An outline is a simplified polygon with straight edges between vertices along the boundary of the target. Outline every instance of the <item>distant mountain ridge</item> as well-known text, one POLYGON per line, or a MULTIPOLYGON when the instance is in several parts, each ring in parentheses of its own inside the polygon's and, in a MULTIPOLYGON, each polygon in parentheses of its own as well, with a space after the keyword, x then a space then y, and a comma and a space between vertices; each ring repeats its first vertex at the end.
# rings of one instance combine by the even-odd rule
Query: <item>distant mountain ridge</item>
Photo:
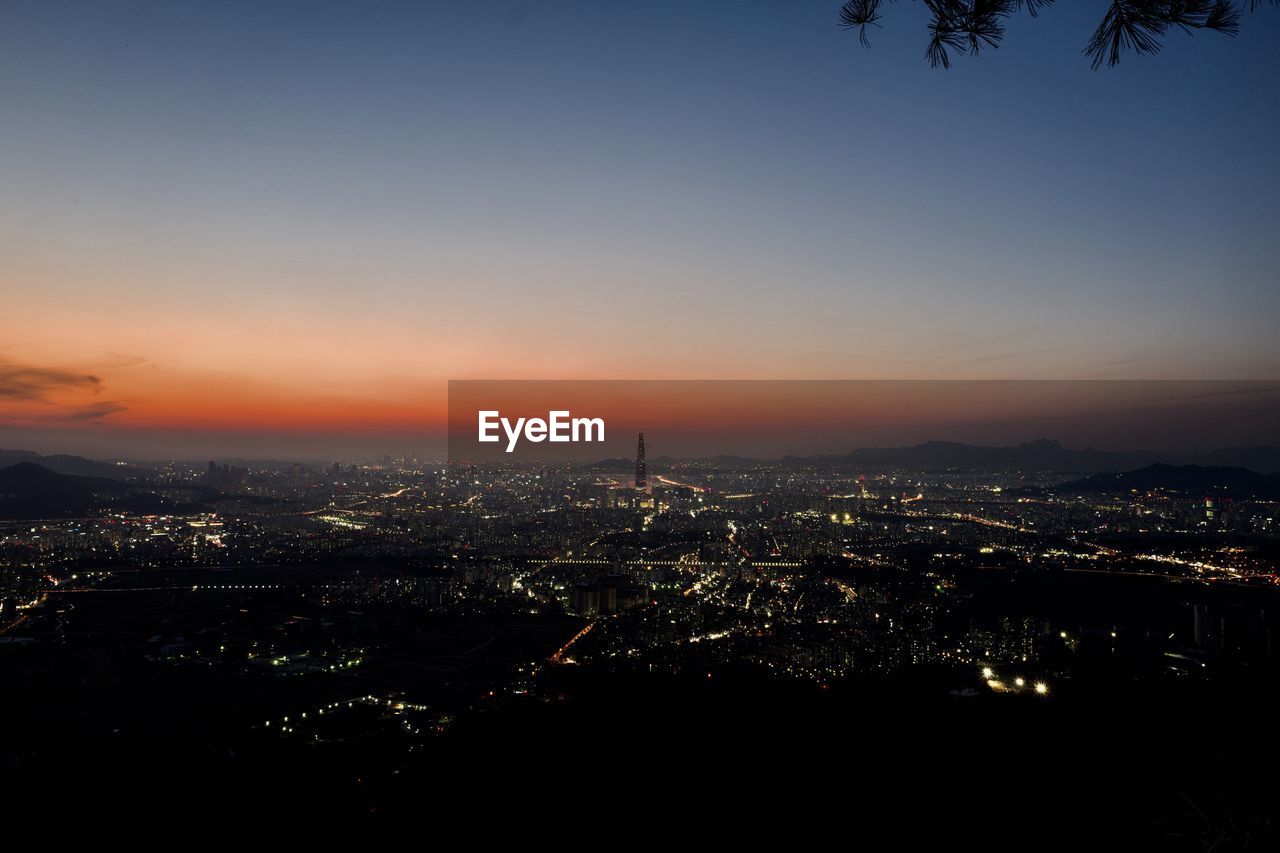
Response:
POLYGON ((1137 470, 1120 473, 1102 473, 1078 480, 1058 485, 1053 491, 1067 493, 1150 491, 1161 490, 1192 496, 1271 500, 1280 499, 1280 474, 1261 474, 1240 467, 1188 465, 1170 465, 1158 463, 1137 470))
POLYGON ((1155 464, 1242 468, 1265 474, 1280 473, 1280 447, 1270 446, 1224 448, 1204 453, 1186 453, 1151 451, 1110 451, 1088 448, 1081 450, 1066 448, 1058 440, 1039 439, 1011 446, 985 446, 946 441, 929 441, 912 446, 858 449, 842 455, 788 456, 775 460, 761 460, 732 456, 679 460, 666 456, 650 460, 650 466, 696 461, 727 466, 749 466, 768 461, 795 467, 843 468, 966 469, 1010 470, 1084 474, 1131 471, 1155 464))
POLYGON ((121 481, 102 477, 88 477, 58 473, 33 462, 22 462, 0 470, 0 517, 9 519, 59 517, 82 513, 92 508, 117 501, 133 494, 131 487, 121 481))
MULTIPOLYGON (((748 467, 766 462, 794 467, 873 469, 877 468, 1014 470, 1086 475, 1105 472, 1127 472, 1155 464, 1242 468, 1265 474, 1280 473, 1280 446, 1228 447, 1201 453, 1146 451, 1111 451, 1089 448, 1078 450, 1065 447, 1056 440, 1044 438, 1009 446, 990 446, 933 440, 910 446, 855 449, 846 454, 829 454, 804 457, 788 455, 778 459, 756 459, 732 455, 719 455, 708 458, 678 458, 666 455, 648 460, 651 470, 687 462, 701 462, 727 467, 748 467)), ((35 463, 57 473, 119 480, 145 478, 155 472, 135 464, 124 465, 71 455, 43 455, 29 451, 0 449, 0 469, 22 462, 35 463)), ((580 468, 623 472, 634 469, 634 459, 619 457, 583 464, 580 468)), ((297 463, 234 460, 236 465, 284 468, 297 463)))
MULTIPOLYGON (((165 497, 150 490, 146 485, 126 482, 106 477, 93 477, 59 473, 34 462, 26 461, 0 469, 0 520, 78 517, 94 510, 114 509, 145 513, 156 512, 193 512, 207 509, 208 505, 232 498, 214 489, 199 485, 182 486, 177 489, 191 494, 191 501, 165 497)), ((237 500, 265 501, 269 499, 237 496, 237 500)))
POLYGON ((126 465, 94 460, 79 456, 63 454, 44 455, 27 450, 0 449, 0 468, 6 468, 21 463, 34 463, 56 473, 88 477, 104 477, 118 480, 133 477, 144 476, 152 472, 145 468, 131 464, 126 465))

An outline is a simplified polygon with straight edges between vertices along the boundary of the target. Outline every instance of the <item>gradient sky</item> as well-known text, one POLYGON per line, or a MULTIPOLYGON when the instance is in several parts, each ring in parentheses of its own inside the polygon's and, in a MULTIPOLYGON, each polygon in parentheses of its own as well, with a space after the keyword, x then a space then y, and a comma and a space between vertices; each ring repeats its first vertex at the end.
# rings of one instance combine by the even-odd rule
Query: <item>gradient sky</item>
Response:
POLYGON ((1240 37, 1171 35, 1163 53, 1094 73, 1080 53, 1105 3, 1077 0, 1011 22, 1005 46, 941 72, 924 63, 924 11, 912 2, 890 7, 869 51, 835 25, 839 2, 249 3, 124 2, 71 4, 7 2, 0 32, 0 273, 0 446, 101 455, 348 455, 428 449, 443 420, 447 378, 1279 378, 1280 254, 1280 94, 1272 80, 1280 12, 1246 15, 1240 37))

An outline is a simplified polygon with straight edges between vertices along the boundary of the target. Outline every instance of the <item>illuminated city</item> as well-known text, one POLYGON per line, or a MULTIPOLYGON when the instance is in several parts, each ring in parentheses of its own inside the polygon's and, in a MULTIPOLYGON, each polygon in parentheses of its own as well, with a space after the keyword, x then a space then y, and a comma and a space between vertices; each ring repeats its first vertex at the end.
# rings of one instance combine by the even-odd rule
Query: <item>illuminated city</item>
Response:
MULTIPOLYGON (((508 717, 587 702, 601 684, 655 684, 687 692, 699 681, 789 691, 905 691, 943 714, 974 708, 1019 715, 1141 685, 1180 690, 1275 675, 1280 509, 1275 476, 1187 488, 1174 475, 1242 470, 1170 466, 1106 477, 1118 485, 1104 487, 1060 471, 993 466, 939 468, 792 458, 780 461, 647 459, 641 438, 636 459, 584 464, 427 462, 413 456, 324 466, 157 463, 108 480, 56 473, 40 464, 101 466, 86 460, 38 459, 0 470, 1 492, 57 493, 69 501, 90 485, 86 509, 1 523, 4 665, 71 671, 66 661, 99 649, 90 677, 138 681, 139 701, 151 702, 181 685, 194 694, 216 689, 217 736, 240 752, 315 751, 313 762, 345 745, 377 743, 355 763, 389 780, 508 717), (1129 485, 1162 473, 1163 486, 1129 485)), ((106 706, 94 715, 97 726, 159 725, 148 711, 121 720, 106 706)))
POLYGON ((364 840, 535 848, 648 841, 865 850, 1099 850, 1226 853, 1280 849, 1280 527, 1280 167, 1280 88, 1273 86, 1280 0, 674 0, 448 3, 437 0, 7 0, 0 32, 0 808, 15 845, 36 831, 70 844, 158 841, 179 851, 219 837, 364 840))

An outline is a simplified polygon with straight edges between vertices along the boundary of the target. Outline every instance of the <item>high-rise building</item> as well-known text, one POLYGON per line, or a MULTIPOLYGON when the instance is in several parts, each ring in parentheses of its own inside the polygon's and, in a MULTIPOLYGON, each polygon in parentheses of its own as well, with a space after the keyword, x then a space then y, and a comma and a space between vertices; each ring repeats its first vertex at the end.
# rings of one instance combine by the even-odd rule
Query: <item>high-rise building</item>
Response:
POLYGON ((647 469, 645 455, 645 449, 644 432, 639 433, 636 461, 635 482, 635 488, 640 489, 647 489, 647 469))

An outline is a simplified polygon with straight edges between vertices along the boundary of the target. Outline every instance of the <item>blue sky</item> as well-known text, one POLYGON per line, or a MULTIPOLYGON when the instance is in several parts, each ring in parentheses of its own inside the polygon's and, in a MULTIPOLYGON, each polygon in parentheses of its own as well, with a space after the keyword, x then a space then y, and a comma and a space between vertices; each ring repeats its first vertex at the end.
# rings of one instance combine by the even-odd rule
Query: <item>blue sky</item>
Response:
POLYGON ((790 377, 1275 378, 1280 361, 1272 326, 1280 308, 1280 171, 1274 166, 1280 99, 1271 80, 1280 13, 1268 7, 1245 17, 1240 37, 1171 35, 1163 53, 1093 72, 1081 51, 1106 4, 1077 0, 1012 20, 1004 46, 940 72, 923 61, 925 12, 918 2, 890 5, 868 51, 836 26, 837 2, 715 3, 8 3, 1 35, 0 248, 10 310, 0 324, 0 357, 12 363, 94 371, 109 353, 149 362, 152 371, 107 374, 103 393, 121 401, 111 423, 159 423, 180 404, 168 389, 206 380, 224 395, 311 395, 376 407, 408 393, 442 397, 447 377, 790 377))

